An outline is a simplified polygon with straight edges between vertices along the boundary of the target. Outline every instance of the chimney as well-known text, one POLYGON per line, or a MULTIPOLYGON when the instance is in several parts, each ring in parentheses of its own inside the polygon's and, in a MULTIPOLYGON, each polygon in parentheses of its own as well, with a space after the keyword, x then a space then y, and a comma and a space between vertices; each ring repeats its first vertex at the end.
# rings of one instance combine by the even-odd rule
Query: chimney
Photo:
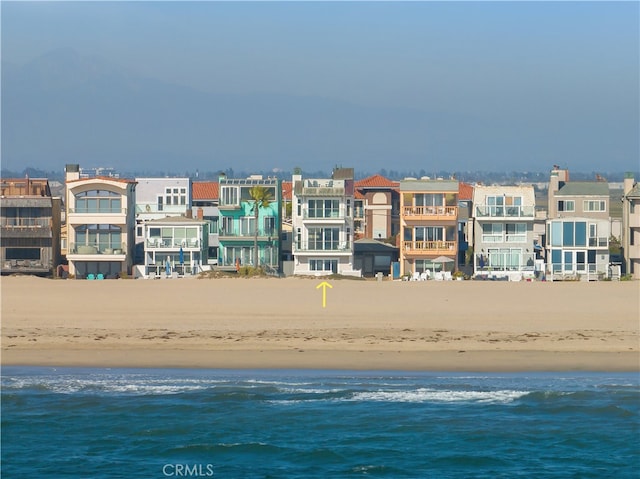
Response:
POLYGON ((65 167, 65 181, 71 181, 76 180, 80 178, 79 168, 79 164, 67 164, 65 167))
POLYGON ((202 208, 198 208, 197 211, 197 219, 199 220, 203 220, 203 210, 202 208))
POLYGON ((633 188, 635 183, 633 173, 629 172, 626 172, 624 176, 623 189, 624 196, 625 195, 627 195, 633 188))

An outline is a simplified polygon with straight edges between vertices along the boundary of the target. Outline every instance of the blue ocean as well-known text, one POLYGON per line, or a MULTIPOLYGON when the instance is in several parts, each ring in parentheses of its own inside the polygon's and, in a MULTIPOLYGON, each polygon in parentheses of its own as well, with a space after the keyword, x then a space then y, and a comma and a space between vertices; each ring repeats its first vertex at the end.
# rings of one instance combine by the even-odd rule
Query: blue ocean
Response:
POLYGON ((497 478, 638 478, 640 469, 640 378, 634 373, 549 373, 481 374, 319 371, 106 369, 4 367, 2 371, 2 478, 158 478, 175 477, 260 478, 497 478))

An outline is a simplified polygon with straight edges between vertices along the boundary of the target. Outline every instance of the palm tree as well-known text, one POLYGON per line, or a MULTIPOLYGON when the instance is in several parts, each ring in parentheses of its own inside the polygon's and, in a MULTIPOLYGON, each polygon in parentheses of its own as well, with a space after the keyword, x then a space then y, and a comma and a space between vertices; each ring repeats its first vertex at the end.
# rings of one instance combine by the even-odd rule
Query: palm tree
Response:
POLYGON ((249 193, 250 197, 253 201, 252 211, 253 211, 255 220, 254 229, 255 227, 254 236, 253 267, 258 268, 258 237, 259 231, 258 224, 259 208, 267 208, 273 200, 271 190, 263 186, 257 185, 250 188, 249 193))

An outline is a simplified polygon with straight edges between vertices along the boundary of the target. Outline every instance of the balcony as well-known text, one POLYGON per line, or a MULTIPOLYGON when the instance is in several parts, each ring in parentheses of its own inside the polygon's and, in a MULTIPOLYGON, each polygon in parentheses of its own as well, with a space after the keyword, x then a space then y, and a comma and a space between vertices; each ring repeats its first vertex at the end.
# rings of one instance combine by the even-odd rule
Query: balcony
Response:
POLYGON ((512 218, 516 219, 520 218, 531 219, 535 217, 535 206, 477 206, 475 209, 475 215, 477 219, 486 218, 498 218, 507 219, 512 218))
POLYGON ((2 227, 9 228, 46 228, 51 227, 52 221, 51 217, 31 217, 33 218, 25 217, 2 217, 0 224, 2 227))
POLYGON ((422 255, 426 256, 439 255, 450 255, 458 253, 456 250, 457 246, 455 241, 404 241, 402 244, 403 250, 405 255, 411 255, 418 256, 422 255))
POLYGON ((201 241, 197 238, 191 238, 187 239, 183 238, 170 238, 152 237, 145 240, 145 248, 148 250, 179 250, 181 247, 185 250, 200 250, 201 241))
POLYGON ((302 216, 304 221, 315 222, 343 222, 347 217, 345 213, 345 208, 341 208, 337 210, 319 211, 314 210, 310 210, 307 208, 303 208, 302 212, 302 216))
POLYGON ((458 206, 404 206, 402 209, 403 220, 408 221, 421 220, 436 221, 453 221, 457 219, 458 210, 458 206))
POLYGON ((319 254, 345 254, 352 254, 352 242, 337 242, 328 244, 324 243, 313 243, 302 242, 294 244, 294 253, 299 252, 319 254))
MULTIPOLYGON (((221 228, 218 233, 219 240, 232 239, 255 239, 255 231, 240 231, 233 229, 229 229, 221 228)), ((278 239, 278 234, 277 230, 273 229, 266 230, 258 230, 258 240, 274 239, 278 239)))
POLYGON ((67 255, 73 259, 77 260, 84 259, 79 257, 91 257, 92 260, 103 261, 121 261, 125 259, 127 247, 126 242, 118 245, 113 244, 89 245, 83 245, 71 243, 67 255))

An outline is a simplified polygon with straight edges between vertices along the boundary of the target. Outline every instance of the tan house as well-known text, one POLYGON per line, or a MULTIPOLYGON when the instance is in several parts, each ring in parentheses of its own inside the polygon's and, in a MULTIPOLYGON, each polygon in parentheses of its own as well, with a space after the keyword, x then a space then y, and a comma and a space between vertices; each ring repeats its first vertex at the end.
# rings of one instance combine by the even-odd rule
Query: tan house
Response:
POLYGON ((458 240, 458 207, 459 185, 457 180, 405 179, 400 182, 400 275, 414 276, 429 271, 435 272, 444 270, 451 271, 457 268, 458 240))
POLYGON ((551 172, 549 185, 547 230, 546 234, 547 260, 546 270, 548 279, 560 280, 565 279, 598 280, 607 277, 609 273, 609 239, 611 232, 611 224, 609 214, 609 186, 605 181, 581 182, 569 182, 569 171, 555 167, 551 172))
POLYGON ((625 273, 631 274, 634 279, 640 279, 640 185, 635 181, 632 173, 626 173, 624 178, 623 203, 623 210, 622 221, 623 227, 622 236, 623 258, 625 269, 625 273))
POLYGON ((111 177, 100 177, 80 178, 79 164, 66 165, 66 226, 67 258, 69 265, 69 273, 77 278, 116 277, 123 274, 131 274, 134 257, 135 243, 135 193, 136 181, 111 177))
POLYGON ((356 239, 364 238, 381 240, 390 238, 396 235, 399 229, 399 182, 390 180, 377 174, 355 182, 354 207, 354 230, 356 239))

